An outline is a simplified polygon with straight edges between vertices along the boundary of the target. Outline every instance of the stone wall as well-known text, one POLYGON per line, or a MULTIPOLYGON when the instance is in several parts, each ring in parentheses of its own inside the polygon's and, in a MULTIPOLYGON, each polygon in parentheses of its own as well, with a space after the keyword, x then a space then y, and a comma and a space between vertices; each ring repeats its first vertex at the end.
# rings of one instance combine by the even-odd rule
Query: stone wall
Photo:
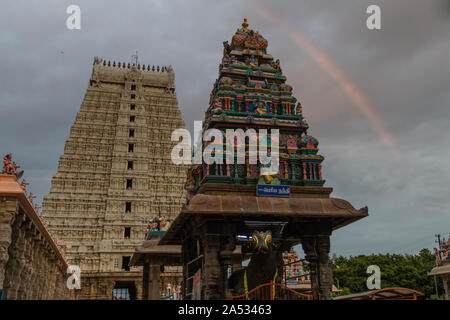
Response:
POLYGON ((0 289, 3 295, 3 299, 12 300, 18 299, 22 300, 57 299, 71 299, 75 291, 67 289, 67 280, 70 275, 66 274, 68 265, 53 239, 45 228, 17 181, 14 175, 0 175, 0 289))

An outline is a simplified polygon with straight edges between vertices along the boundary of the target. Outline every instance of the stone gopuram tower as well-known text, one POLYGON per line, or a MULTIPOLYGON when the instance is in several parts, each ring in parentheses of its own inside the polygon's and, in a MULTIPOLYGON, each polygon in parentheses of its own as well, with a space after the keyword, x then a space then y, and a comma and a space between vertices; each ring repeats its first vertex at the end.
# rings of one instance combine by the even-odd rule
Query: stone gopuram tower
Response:
POLYGON ((142 283, 142 270, 138 267, 129 267, 129 260, 135 249, 145 238, 149 221, 155 217, 164 217, 171 222, 178 213, 184 200, 185 167, 173 164, 170 157, 171 150, 175 143, 170 141, 172 130, 184 127, 175 92, 173 68, 169 67, 154 67, 104 61, 96 57, 89 86, 65 146, 64 154, 60 157, 57 173, 53 176, 50 193, 43 198, 43 214, 51 232, 65 243, 68 263, 81 267, 81 289, 76 293, 78 299, 132 299, 141 297, 142 283))

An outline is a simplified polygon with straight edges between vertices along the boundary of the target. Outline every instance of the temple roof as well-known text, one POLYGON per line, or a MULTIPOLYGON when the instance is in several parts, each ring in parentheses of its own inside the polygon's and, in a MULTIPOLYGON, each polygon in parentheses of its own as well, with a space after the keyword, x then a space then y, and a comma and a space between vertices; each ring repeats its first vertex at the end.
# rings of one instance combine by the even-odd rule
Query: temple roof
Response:
POLYGON ((192 213, 199 214, 225 214, 229 215, 236 214, 241 215, 246 214, 294 216, 316 217, 344 217, 367 216, 367 209, 363 208, 356 210, 348 201, 337 198, 288 198, 268 197, 229 195, 217 195, 197 194, 191 200, 188 206, 184 207, 181 213, 188 214, 192 213))
POLYGON ((447 262, 435 267, 428 273, 428 276, 443 275, 450 274, 450 262, 447 262))
POLYGON ((416 300, 418 296, 423 296, 423 293, 413 289, 398 287, 393 287, 391 288, 387 288, 375 290, 359 293, 347 295, 336 297, 332 300, 416 300))
POLYGON ((294 197, 288 198, 266 197, 261 197, 248 195, 230 194, 208 194, 198 193, 190 200, 189 205, 184 207, 160 242, 160 244, 178 244, 181 238, 181 233, 186 221, 198 215, 203 215, 234 218, 242 220, 268 217, 276 219, 304 218, 308 219, 323 218, 331 220, 331 225, 334 230, 368 216, 368 208, 364 207, 358 210, 353 207, 348 201, 337 198, 294 197))
POLYGON ((238 29, 232 39, 231 48, 233 49, 237 47, 247 48, 252 49, 258 49, 265 50, 268 44, 267 40, 256 31, 248 28, 247 18, 244 18, 244 22, 242 24, 242 28, 238 29))

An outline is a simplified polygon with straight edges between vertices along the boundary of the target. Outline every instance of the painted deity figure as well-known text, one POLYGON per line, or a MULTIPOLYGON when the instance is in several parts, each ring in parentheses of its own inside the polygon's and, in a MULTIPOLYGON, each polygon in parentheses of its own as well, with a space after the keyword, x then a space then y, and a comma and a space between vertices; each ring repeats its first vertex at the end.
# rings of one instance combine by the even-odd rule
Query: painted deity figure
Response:
POLYGON ((439 249, 435 248, 434 247, 435 263, 437 267, 439 265, 441 261, 440 256, 439 249))
POLYGON ((229 54, 231 50, 230 45, 229 46, 228 41, 224 41, 223 43, 224 47, 223 53, 223 57, 222 61, 223 65, 228 65, 232 63, 233 61, 229 54))
POLYGON ((264 106, 264 103, 260 101, 259 100, 256 104, 257 108, 256 106, 255 113, 258 113, 260 115, 266 114, 266 110, 264 106))
POLYGON ((30 193, 27 198, 28 198, 29 201, 32 205, 34 200, 34 199, 36 196, 32 193, 30 191, 30 193))
POLYGON ((223 53, 224 56, 229 55, 229 54, 231 50, 231 48, 228 42, 229 41, 224 41, 223 44, 224 48, 223 53))
POLYGON ((169 223, 164 217, 160 223, 160 231, 167 231, 169 227, 169 223))
POLYGON ((16 166, 15 166, 13 161, 12 160, 12 154, 10 153, 6 155, 3 160, 4 167, 3 168, 3 173, 12 174, 16 174, 16 166))
POLYGON ((212 110, 211 109, 212 114, 219 114, 223 112, 222 103, 220 100, 221 99, 216 98, 218 99, 215 99, 212 110))
POLYGON ((271 62, 273 63, 271 64, 273 68, 277 70, 281 70, 280 64, 280 60, 278 58, 275 62, 271 62))
POLYGON ((167 285, 167 286, 165 295, 168 296, 172 295, 172 287, 170 283, 167 285))
POLYGON ((25 179, 23 179, 20 184, 21 187, 26 194, 26 189, 29 184, 25 179))
POLYGON ((298 102, 295 108, 295 114, 298 115, 302 115, 302 106, 300 102, 298 102))
POLYGON ((21 167, 16 164, 16 163, 12 161, 12 154, 10 153, 3 158, 3 168, 2 173, 10 174, 14 174, 18 179, 22 176, 24 171, 17 171, 17 169, 21 167))
POLYGON ((295 136, 293 135, 289 135, 288 137, 287 135, 286 146, 289 154, 295 154, 297 150, 297 140, 295 136))
POLYGON ((95 58, 94 56, 94 66, 96 64, 100 64, 103 60, 100 58, 96 56, 95 58))
POLYGON ((253 56, 255 55, 252 55, 249 60, 249 64, 250 66, 254 66, 257 67, 258 65, 258 60, 253 56))
POLYGON ((188 203, 193 196, 194 196, 195 184, 195 179, 192 173, 193 172, 189 172, 185 185, 185 189, 187 201, 188 203))
POLYGON ((151 221, 150 226, 150 232, 155 232, 160 231, 160 223, 159 219, 155 219, 151 221))

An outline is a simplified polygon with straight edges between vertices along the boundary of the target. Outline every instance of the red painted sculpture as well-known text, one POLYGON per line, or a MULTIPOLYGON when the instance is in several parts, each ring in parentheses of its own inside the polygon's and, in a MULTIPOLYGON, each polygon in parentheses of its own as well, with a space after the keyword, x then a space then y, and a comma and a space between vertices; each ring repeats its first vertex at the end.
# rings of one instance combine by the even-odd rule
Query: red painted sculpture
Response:
POLYGON ((19 178, 23 175, 23 171, 17 171, 17 169, 21 167, 16 164, 16 163, 12 161, 12 154, 10 153, 3 158, 3 164, 4 164, 3 168, 2 173, 11 174, 17 175, 15 176, 18 178, 19 178))

